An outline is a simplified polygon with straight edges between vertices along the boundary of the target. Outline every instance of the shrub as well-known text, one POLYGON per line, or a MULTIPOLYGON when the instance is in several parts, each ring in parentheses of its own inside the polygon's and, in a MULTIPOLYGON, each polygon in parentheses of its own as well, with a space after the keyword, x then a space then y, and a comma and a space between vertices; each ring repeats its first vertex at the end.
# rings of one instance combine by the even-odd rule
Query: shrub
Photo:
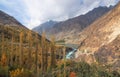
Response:
POLYGON ((10 77, 35 77, 33 73, 29 71, 22 68, 23 69, 19 69, 18 67, 18 69, 11 71, 10 72, 10 77))
POLYGON ((5 67, 1 66, 0 67, 0 77, 9 77, 9 72, 8 71, 9 69, 6 65, 5 67))

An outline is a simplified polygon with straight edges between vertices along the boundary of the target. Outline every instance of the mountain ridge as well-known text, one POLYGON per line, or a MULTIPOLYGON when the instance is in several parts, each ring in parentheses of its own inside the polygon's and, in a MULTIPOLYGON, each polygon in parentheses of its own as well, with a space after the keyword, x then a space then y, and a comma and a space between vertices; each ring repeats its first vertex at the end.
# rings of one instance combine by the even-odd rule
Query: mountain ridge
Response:
POLYGON ((59 22, 55 21, 50 20, 50 21, 45 22, 34 28, 31 30, 38 32, 40 34, 44 33, 43 32, 47 33, 47 31, 53 27, 53 26, 59 22))
POLYGON ((62 21, 57 23, 45 33, 48 35, 54 35, 57 41, 58 40, 63 40, 63 39, 67 41, 65 42, 72 43, 68 41, 70 41, 72 37, 77 37, 75 36, 79 34, 78 33, 82 31, 82 30, 93 22, 98 18, 110 10, 112 7, 108 7, 110 8, 104 6, 100 6, 100 7, 94 9, 90 11, 84 15, 76 16, 78 17, 71 18, 65 21, 62 21))
POLYGON ((0 25, 7 25, 16 26, 20 25, 25 28, 27 27, 23 26, 20 22, 17 21, 19 20, 17 20, 13 17, 9 15, 1 10, 0 11, 0 25))

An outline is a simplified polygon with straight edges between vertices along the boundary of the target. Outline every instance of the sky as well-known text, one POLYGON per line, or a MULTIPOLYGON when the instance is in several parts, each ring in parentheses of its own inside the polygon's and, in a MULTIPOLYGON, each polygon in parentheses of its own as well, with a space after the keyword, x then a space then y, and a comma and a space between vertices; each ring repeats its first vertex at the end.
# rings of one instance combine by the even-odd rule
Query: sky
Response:
POLYGON ((109 7, 110 5, 114 5, 120 0, 0 0, 0 10, 1 10, 14 17, 20 22, 24 25, 30 29, 31 29, 41 24, 50 20, 59 21, 63 21, 68 19, 71 18, 78 16, 82 14, 84 14, 93 9, 100 6, 107 6, 109 7))

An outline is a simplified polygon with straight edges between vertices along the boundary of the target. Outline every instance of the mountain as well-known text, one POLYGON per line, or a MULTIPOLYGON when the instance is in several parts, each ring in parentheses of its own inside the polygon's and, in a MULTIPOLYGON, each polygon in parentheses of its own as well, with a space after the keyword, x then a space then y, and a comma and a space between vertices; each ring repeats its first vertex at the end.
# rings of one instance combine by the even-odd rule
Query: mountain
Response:
MULTIPOLYGON (((117 4, 119 5, 116 5, 113 9, 103 16, 101 17, 93 23, 88 27, 83 30, 79 35, 78 41, 76 42, 80 41, 80 45, 76 53, 76 56, 77 60, 81 60, 81 55, 85 53, 87 58, 89 54, 89 59, 91 58, 92 59, 91 62, 94 61, 101 63, 104 65, 109 65, 115 69, 118 70, 120 70, 120 44, 119 46, 120 42, 120 3, 117 4)), ((88 59, 86 59, 87 60, 88 62, 88 59)))
POLYGON ((1 37, 3 33, 5 37, 9 37, 10 40, 12 34, 10 33, 14 33, 15 35, 15 36, 19 37, 19 33, 18 35, 16 34, 21 32, 19 31, 28 31, 28 29, 19 22, 13 17, 0 10, 0 35, 1 37))
POLYGON ((94 9, 90 11, 84 15, 81 15, 77 17, 72 18, 62 22, 60 22, 54 25, 53 28, 52 28, 48 31, 49 35, 53 35, 52 34, 56 37, 57 40, 63 40, 63 38, 66 42, 67 43, 74 43, 70 40, 73 38, 77 38, 75 37, 79 35, 77 34, 81 32, 81 31, 92 23, 100 17, 109 11, 112 7, 108 7, 110 8, 104 6, 100 6, 100 7, 94 9))
POLYGON ((2 25, 7 26, 5 25, 14 26, 20 26, 25 28, 25 26, 24 26, 13 17, 7 14, 0 10, 0 25, 2 25))
POLYGON ((46 32, 47 33, 49 29, 51 29, 54 25, 58 23, 58 22, 50 20, 50 21, 44 23, 32 29, 34 31, 38 32, 40 35, 42 32, 46 32))
MULTIPOLYGON (((37 34, 35 32, 31 31, 23 25, 13 17, 9 15, 2 11, 0 11, 0 36, 1 38, 3 34, 5 36, 5 40, 6 39, 10 40, 12 38, 12 34, 14 36, 17 41, 19 37, 21 32, 23 32, 24 35, 26 35, 30 34, 29 33, 29 32, 33 35, 31 36, 35 36, 37 34)), ((41 37, 42 36, 38 35, 39 37, 38 36, 39 40, 41 37)), ((24 40, 26 40, 25 37, 26 36, 24 36, 24 40)))
MULTIPOLYGON (((55 65, 56 61, 57 61, 55 52, 57 48, 56 48, 54 43, 52 41, 52 43, 44 37, 44 33, 43 36, 43 37, 32 31, 28 29, 21 24, 14 18, 3 12, 0 12, 0 77, 10 77, 12 76, 11 72, 19 68, 20 67, 26 69, 24 70, 32 71, 37 71, 37 68, 43 69, 41 70, 45 72, 47 72, 44 70, 47 70, 48 66, 48 62, 51 66, 55 65), (15 67, 15 69, 10 69, 12 70, 8 69, 13 67, 15 67), (53 57, 51 58, 51 54, 55 57, 53 57), (41 66, 42 64, 42 68, 40 66, 39 68, 39 64, 41 66), (34 67, 31 69, 32 65, 34 67), (8 70, 10 71, 8 74, 8 70), (53 51, 53 53, 50 52, 53 51), (52 58, 53 58, 55 59, 53 60, 52 58), (35 67, 36 69, 34 69, 35 67)), ((30 75, 28 77, 32 76, 31 77, 36 77, 36 74, 35 72, 31 72, 31 74, 30 73, 26 74, 26 75, 30 75), (34 76, 32 74, 35 74, 34 76)), ((23 76, 21 77, 26 77, 25 75, 21 75, 23 76)), ((37 77, 41 77, 43 76, 39 76, 37 77)), ((26 71, 22 71, 24 72, 26 71)), ((17 74, 16 76, 18 76, 17 74)))

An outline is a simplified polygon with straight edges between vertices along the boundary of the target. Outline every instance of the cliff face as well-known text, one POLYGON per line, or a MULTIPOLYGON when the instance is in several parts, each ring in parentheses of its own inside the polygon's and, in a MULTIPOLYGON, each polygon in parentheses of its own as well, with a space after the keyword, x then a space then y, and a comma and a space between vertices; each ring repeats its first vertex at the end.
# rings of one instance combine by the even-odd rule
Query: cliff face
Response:
POLYGON ((94 59, 95 58, 97 62, 107 65, 112 65, 114 67, 119 67, 114 69, 119 69, 120 71, 120 3, 117 3, 119 4, 114 7, 116 8, 114 8, 109 12, 100 18, 88 27, 82 32, 79 34, 79 38, 82 38, 80 42, 80 47, 79 47, 77 52, 76 53, 76 57, 79 61, 81 59, 80 56, 82 55, 80 55, 81 53, 79 52, 83 51, 87 51, 86 55, 87 54, 91 54, 94 55, 94 59))
POLYGON ((105 64, 110 65, 113 67, 114 67, 115 70, 120 70, 120 35, 118 36, 117 37, 117 38, 112 41, 112 42, 107 45, 105 45, 99 48, 95 53, 95 57, 98 62, 102 64, 103 64, 107 65, 105 64))
MULTIPOLYGON (((80 46, 80 49, 85 49, 83 48, 90 50, 90 51, 94 51, 99 50, 97 49, 104 45, 106 45, 113 41, 120 33, 120 10, 119 12, 120 8, 118 4, 115 8, 100 18, 88 27, 82 32, 78 35, 80 36, 78 39, 82 37, 83 40, 84 38, 84 44, 80 46)), ((82 40, 81 42, 83 42, 82 40)))

